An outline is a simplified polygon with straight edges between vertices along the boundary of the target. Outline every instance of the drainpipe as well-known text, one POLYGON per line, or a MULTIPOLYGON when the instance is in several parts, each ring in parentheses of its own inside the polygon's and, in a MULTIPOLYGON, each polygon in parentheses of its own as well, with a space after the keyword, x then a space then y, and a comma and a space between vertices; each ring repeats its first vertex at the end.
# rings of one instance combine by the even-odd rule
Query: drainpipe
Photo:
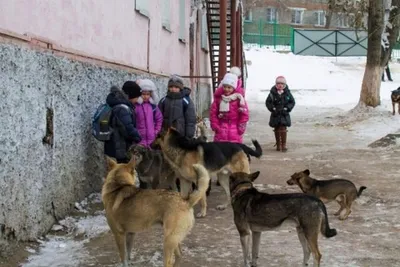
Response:
POLYGON ((237 17, 236 14, 237 14, 236 9, 236 0, 231 0, 231 25, 230 29, 231 43, 230 45, 231 49, 230 54, 231 63, 231 67, 233 66, 237 66, 237 51, 236 32, 237 17))
MULTIPOLYGON (((195 59, 194 52, 195 47, 194 46, 195 41, 193 40, 195 39, 194 32, 194 23, 190 23, 189 32, 189 41, 190 59, 189 65, 190 69, 189 74, 191 77, 194 76, 194 63, 195 59)), ((190 78, 190 84, 191 88, 193 88, 194 82, 192 78, 190 78)))
POLYGON ((237 14, 238 12, 237 31, 237 54, 237 63, 243 74, 243 51, 242 32, 242 14, 243 10, 242 5, 239 5, 237 14))
POLYGON ((148 18, 148 26, 147 43, 147 71, 150 72, 150 18, 148 18))
POLYGON ((220 0, 220 34, 219 51, 219 55, 218 76, 220 82, 223 78, 226 72, 227 66, 227 21, 226 23, 227 17, 227 0, 220 0))

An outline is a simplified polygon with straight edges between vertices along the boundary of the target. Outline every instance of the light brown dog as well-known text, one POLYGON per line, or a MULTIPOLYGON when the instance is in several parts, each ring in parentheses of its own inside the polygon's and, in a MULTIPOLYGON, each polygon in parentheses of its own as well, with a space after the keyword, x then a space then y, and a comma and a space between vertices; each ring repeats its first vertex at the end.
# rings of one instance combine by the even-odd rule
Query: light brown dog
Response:
POLYGON ((344 179, 317 180, 310 177, 310 172, 307 168, 305 171, 299 172, 294 173, 291 177, 287 182, 287 184, 292 185, 298 185, 303 192, 317 197, 321 200, 326 203, 331 201, 336 200, 340 206, 340 208, 334 215, 339 217, 339 219, 344 220, 348 217, 351 212, 351 206, 354 200, 361 195, 362 191, 366 189, 366 186, 361 186, 358 191, 355 186, 351 181, 344 179), (343 215, 341 214, 343 210, 347 210, 343 215))
POLYGON ((106 217, 116 242, 123 267, 127 267, 135 233, 141 232, 156 224, 162 223, 164 231, 164 267, 174 267, 179 266, 181 257, 181 251, 180 247, 181 243, 192 228, 194 224, 193 206, 201 199, 207 189, 209 182, 209 176, 206 170, 202 165, 196 164, 192 165, 193 171, 196 175, 198 179, 198 190, 189 195, 187 199, 183 199, 178 192, 160 189, 155 190, 145 189, 139 189, 135 187, 134 180, 133 171, 135 167, 135 157, 133 157, 128 164, 117 164, 112 158, 107 158, 107 162, 109 169, 107 176, 102 188, 102 199, 105 209, 106 217), (172 259, 175 255, 175 261, 172 259))

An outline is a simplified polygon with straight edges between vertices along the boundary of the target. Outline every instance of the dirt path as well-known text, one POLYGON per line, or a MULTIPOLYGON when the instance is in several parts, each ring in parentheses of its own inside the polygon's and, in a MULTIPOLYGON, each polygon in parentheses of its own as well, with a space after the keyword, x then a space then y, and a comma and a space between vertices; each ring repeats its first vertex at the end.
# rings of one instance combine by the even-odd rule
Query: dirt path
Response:
MULTIPOLYGON (((269 193, 288 192, 299 192, 299 188, 286 186, 286 181, 292 173, 309 168, 314 178, 343 178, 352 180, 357 186, 364 185, 369 187, 353 205, 353 211, 348 220, 340 221, 332 215, 339 207, 334 203, 329 203, 327 207, 331 226, 337 229, 338 235, 330 240, 320 237, 319 242, 322 255, 322 266, 400 266, 399 244, 400 236, 400 196, 398 190, 400 171, 399 167, 400 156, 398 147, 393 148, 369 149, 366 145, 377 138, 372 135, 362 138, 356 129, 344 124, 339 125, 337 117, 333 117, 338 110, 315 110, 297 106, 292 118, 294 123, 288 134, 288 153, 274 152, 273 143, 273 133, 268 125, 269 112, 259 106, 263 104, 250 103, 252 120, 247 131, 246 141, 256 137, 263 145, 264 155, 260 160, 254 159, 251 165, 253 171, 260 170, 263 175, 255 182, 258 188, 269 193)), ((184 242, 182 267, 211 266, 216 267, 243 266, 241 247, 237 231, 233 223, 231 207, 224 211, 218 211, 214 208, 225 199, 222 188, 213 185, 209 203, 208 217, 201 219, 197 219, 194 229, 184 242)), ((278 230, 263 233, 258 266, 301 266, 302 258, 302 251, 294 226, 285 225, 278 230)), ((74 259, 63 258, 61 252, 53 256, 60 259, 57 264, 40 261, 40 256, 35 262, 26 266, 79 266, 118 266, 117 248, 111 235, 108 231, 92 238, 83 238, 87 241, 74 253, 74 259)), ((138 234, 135 242, 133 255, 134 263, 129 266, 147 267, 162 266, 162 232, 160 227, 154 227, 152 231, 138 234)), ((97 214, 102 214, 101 207, 97 205, 97 214)))

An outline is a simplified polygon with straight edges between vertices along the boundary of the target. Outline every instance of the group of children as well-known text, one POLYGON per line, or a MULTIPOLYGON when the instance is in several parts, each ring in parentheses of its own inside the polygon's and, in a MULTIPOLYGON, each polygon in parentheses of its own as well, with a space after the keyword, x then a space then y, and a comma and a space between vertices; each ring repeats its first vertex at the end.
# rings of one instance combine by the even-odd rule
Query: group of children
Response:
POLYGON ((183 80, 174 74, 168 81, 168 91, 165 97, 158 101, 156 84, 149 79, 139 79, 135 81, 126 81, 121 90, 113 86, 107 97, 106 102, 112 109, 110 121, 110 125, 113 130, 110 140, 106 141, 104 149, 106 155, 115 158, 119 163, 128 162, 127 151, 132 144, 140 144, 149 148, 162 128, 166 129, 173 125, 184 135, 190 138, 194 136, 196 124, 196 114, 194 105, 189 96, 191 90, 183 86, 183 80))
MULTIPOLYGON (((130 146, 135 143, 149 148, 161 130, 173 126, 183 135, 189 138, 193 138, 196 130, 196 113, 194 105, 190 97, 191 90, 184 86, 183 79, 176 75, 172 75, 167 83, 168 90, 165 97, 158 101, 156 85, 149 79, 143 79, 125 82, 121 90, 113 86, 105 102, 112 108, 112 115, 110 121, 110 125, 114 130, 110 140, 105 142, 105 154, 115 158, 119 162, 127 162, 127 152, 130 146)), ((247 124, 249 120, 249 112, 245 97, 245 92, 242 85, 241 72, 238 67, 232 67, 230 71, 225 75, 214 94, 214 99, 211 106, 210 115, 211 129, 215 132, 214 141, 222 141, 242 143, 247 124)), ((286 151, 286 127, 290 127, 290 117, 289 112, 293 109, 295 102, 286 84, 285 78, 281 76, 276 79, 276 83, 266 101, 266 106, 271 112, 270 125, 275 131, 277 150, 286 151)))

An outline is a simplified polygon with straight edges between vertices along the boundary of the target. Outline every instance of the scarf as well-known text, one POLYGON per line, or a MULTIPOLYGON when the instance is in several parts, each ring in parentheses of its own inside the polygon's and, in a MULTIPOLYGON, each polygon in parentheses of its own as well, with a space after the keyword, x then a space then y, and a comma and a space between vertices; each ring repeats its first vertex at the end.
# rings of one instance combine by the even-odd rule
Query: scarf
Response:
POLYGON ((230 102, 238 99, 240 100, 240 106, 244 106, 245 105, 245 101, 243 96, 241 94, 237 93, 233 93, 233 94, 227 96, 225 95, 221 95, 222 99, 220 103, 219 110, 221 112, 229 112, 230 102))

